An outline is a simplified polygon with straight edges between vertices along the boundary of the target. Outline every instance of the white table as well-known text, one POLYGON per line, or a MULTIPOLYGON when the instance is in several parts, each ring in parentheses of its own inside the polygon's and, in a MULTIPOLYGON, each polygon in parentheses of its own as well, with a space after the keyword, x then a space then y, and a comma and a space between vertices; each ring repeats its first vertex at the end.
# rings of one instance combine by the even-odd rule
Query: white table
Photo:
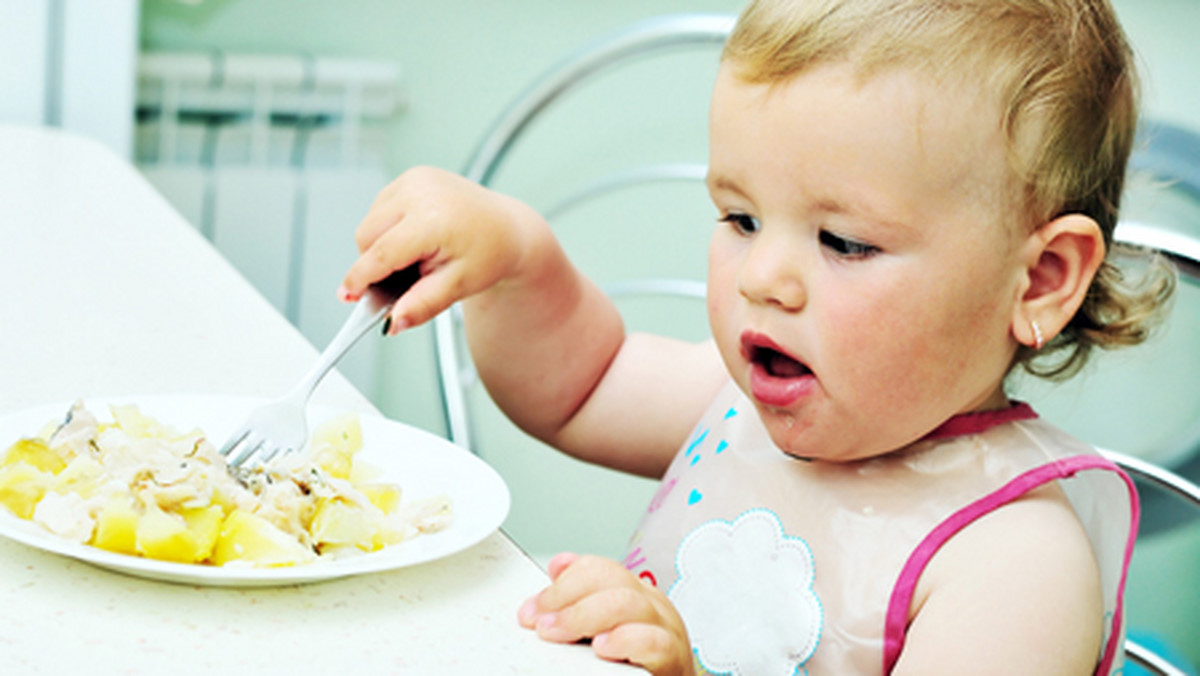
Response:
MULTIPOLYGON (((312 362, 317 351, 129 166, 97 143, 50 130, 0 125, 0 412, 82 397, 176 392, 274 396, 288 388, 312 362)), ((474 547, 442 560, 391 572, 298 587, 243 589, 201 588, 130 577, 0 539, 0 673, 175 674, 456 674, 465 673, 578 674, 630 673, 631 668, 597 660, 586 646, 549 644, 517 625, 514 613, 521 602, 546 584, 546 575, 501 532, 474 547)), ((370 412, 372 405, 335 372, 318 390, 316 402, 370 412)))

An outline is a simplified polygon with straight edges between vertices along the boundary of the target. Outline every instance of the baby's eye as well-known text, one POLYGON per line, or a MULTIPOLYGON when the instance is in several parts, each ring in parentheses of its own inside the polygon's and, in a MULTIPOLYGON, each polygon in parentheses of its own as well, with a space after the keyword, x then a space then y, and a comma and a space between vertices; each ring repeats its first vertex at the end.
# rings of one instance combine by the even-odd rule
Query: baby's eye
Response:
POLYGON ((729 224, 740 234, 747 235, 755 233, 760 229, 760 224, 756 219, 746 214, 736 213, 730 213, 721 217, 718 221, 729 224))
POLYGON ((847 258, 867 258, 877 253, 881 250, 875 246, 839 236, 827 231, 821 231, 819 237, 821 244, 831 250, 839 256, 847 258))

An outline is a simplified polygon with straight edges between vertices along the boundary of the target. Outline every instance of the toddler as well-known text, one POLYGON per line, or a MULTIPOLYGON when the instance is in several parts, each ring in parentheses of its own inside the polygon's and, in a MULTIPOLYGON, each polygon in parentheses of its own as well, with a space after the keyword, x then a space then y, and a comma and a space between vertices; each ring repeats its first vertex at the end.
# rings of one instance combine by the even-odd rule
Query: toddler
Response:
POLYGON ((518 610, 518 620, 549 641, 584 641, 602 658, 632 662, 656 674, 1110 674, 1122 669, 1122 591, 1136 526, 1137 502, 1130 480, 1088 446, 1066 435, 1005 394, 1004 379, 1015 367, 1058 378, 1077 371, 1093 348, 1137 343, 1174 286, 1170 271, 1152 260, 1143 286, 1126 285, 1108 258, 1136 116, 1131 50, 1104 0, 755 0, 743 11, 723 54, 711 101, 708 187, 719 217, 710 245, 707 302, 713 340, 697 345, 626 332, 612 303, 571 265, 543 219, 525 204, 429 167, 408 171, 383 191, 356 232, 361 254, 339 292, 348 301, 394 270, 419 262, 422 278, 391 311, 391 332, 418 325, 462 299, 471 353, 491 397, 521 428, 577 458, 662 480, 623 562, 561 553, 549 565, 552 584, 518 610))

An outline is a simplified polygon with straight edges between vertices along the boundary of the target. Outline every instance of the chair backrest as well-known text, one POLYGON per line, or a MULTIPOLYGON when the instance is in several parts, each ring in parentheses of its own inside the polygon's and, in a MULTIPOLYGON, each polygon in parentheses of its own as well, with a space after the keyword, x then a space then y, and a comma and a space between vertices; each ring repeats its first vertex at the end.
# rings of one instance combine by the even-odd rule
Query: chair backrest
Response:
MULTIPOLYGON (((637 23, 584 46, 552 67, 504 111, 485 134, 466 166, 463 175, 484 185, 491 185, 516 142, 544 111, 567 92, 603 73, 644 57, 687 48, 706 48, 713 52, 722 45, 734 22, 734 17, 726 15, 686 14, 657 18, 637 23)), ((474 382, 474 373, 461 336, 461 312, 457 307, 437 317, 434 324, 438 369, 448 432, 451 440, 468 448, 473 447, 466 391, 474 382)), ((705 167, 701 161, 637 166, 616 170, 569 192, 566 197, 543 209, 549 218, 570 210, 587 200, 631 186, 684 181, 704 181, 705 167)), ((612 294, 677 294, 695 298, 703 298, 704 284, 700 279, 683 280, 659 278, 629 281, 604 287, 612 294)))
MULTIPOLYGON (((1158 456, 1173 463, 1173 471, 1141 457, 1107 450, 1103 452, 1130 475, 1137 485, 1142 504, 1141 539, 1183 524, 1195 525, 1200 516, 1200 487, 1193 480, 1200 475, 1200 420, 1176 436, 1171 448, 1162 449, 1158 456)), ((1179 128, 1153 123, 1143 130, 1145 140, 1131 162, 1134 169, 1200 202, 1200 136, 1179 128)), ((1173 229, 1145 223, 1125 221, 1118 225, 1115 237, 1119 242, 1159 252, 1174 264, 1180 274, 1180 291, 1200 292, 1200 240, 1173 229)), ((1134 639, 1126 639, 1127 661, 1152 673, 1173 676, 1183 676, 1187 673, 1134 639)))
MULTIPOLYGON (((588 44, 549 69, 505 109, 480 141, 463 174, 484 185, 493 185, 501 168, 531 125, 564 94, 604 73, 647 56, 689 48, 719 49, 733 24, 733 16, 692 14, 664 17, 642 22, 588 44)), ((434 321, 438 372, 449 438, 464 447, 475 449, 467 392, 477 381, 461 332, 461 310, 456 306, 434 321)), ((701 156, 681 162, 669 161, 617 168, 567 191, 565 196, 539 206, 550 222, 586 203, 632 187, 703 182, 706 168, 701 156)), ((1198 138, 1169 127, 1166 132, 1156 128, 1150 142, 1135 156, 1133 164, 1138 169, 1200 196, 1200 149, 1192 156, 1185 153, 1198 138)), ((1122 222, 1114 235, 1118 242, 1159 251, 1177 266, 1185 283, 1200 288, 1200 239, 1149 223, 1122 222)), ((1131 454, 1105 452, 1143 485, 1158 485, 1200 509, 1200 488, 1186 478, 1131 454)), ((705 292, 701 277, 683 279, 672 276, 620 280, 602 286, 613 295, 663 295, 702 299, 705 292)), ((1134 641, 1127 642, 1129 660, 1158 674, 1184 673, 1134 641)), ((1200 424, 1187 441, 1200 469, 1200 424)))
MULTIPOLYGON (((1200 486, 1173 472, 1139 458, 1111 451, 1102 451, 1106 456, 1123 469, 1134 479, 1143 502, 1149 497, 1176 499, 1179 504, 1190 511, 1193 518, 1200 515, 1200 486)), ((1135 639, 1127 638, 1125 644, 1125 652, 1128 661, 1152 673, 1168 676, 1188 676, 1186 672, 1135 639)))

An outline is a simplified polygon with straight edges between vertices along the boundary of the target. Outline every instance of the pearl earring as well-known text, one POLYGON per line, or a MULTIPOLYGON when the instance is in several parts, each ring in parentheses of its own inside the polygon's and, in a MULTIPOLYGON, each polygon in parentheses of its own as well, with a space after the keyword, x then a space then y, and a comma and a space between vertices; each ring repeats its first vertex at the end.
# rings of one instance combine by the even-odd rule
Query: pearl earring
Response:
POLYGON ((1041 350, 1044 345, 1044 337, 1041 328, 1036 320, 1031 320, 1031 327, 1034 333, 1035 341, 1035 350, 1041 350))

